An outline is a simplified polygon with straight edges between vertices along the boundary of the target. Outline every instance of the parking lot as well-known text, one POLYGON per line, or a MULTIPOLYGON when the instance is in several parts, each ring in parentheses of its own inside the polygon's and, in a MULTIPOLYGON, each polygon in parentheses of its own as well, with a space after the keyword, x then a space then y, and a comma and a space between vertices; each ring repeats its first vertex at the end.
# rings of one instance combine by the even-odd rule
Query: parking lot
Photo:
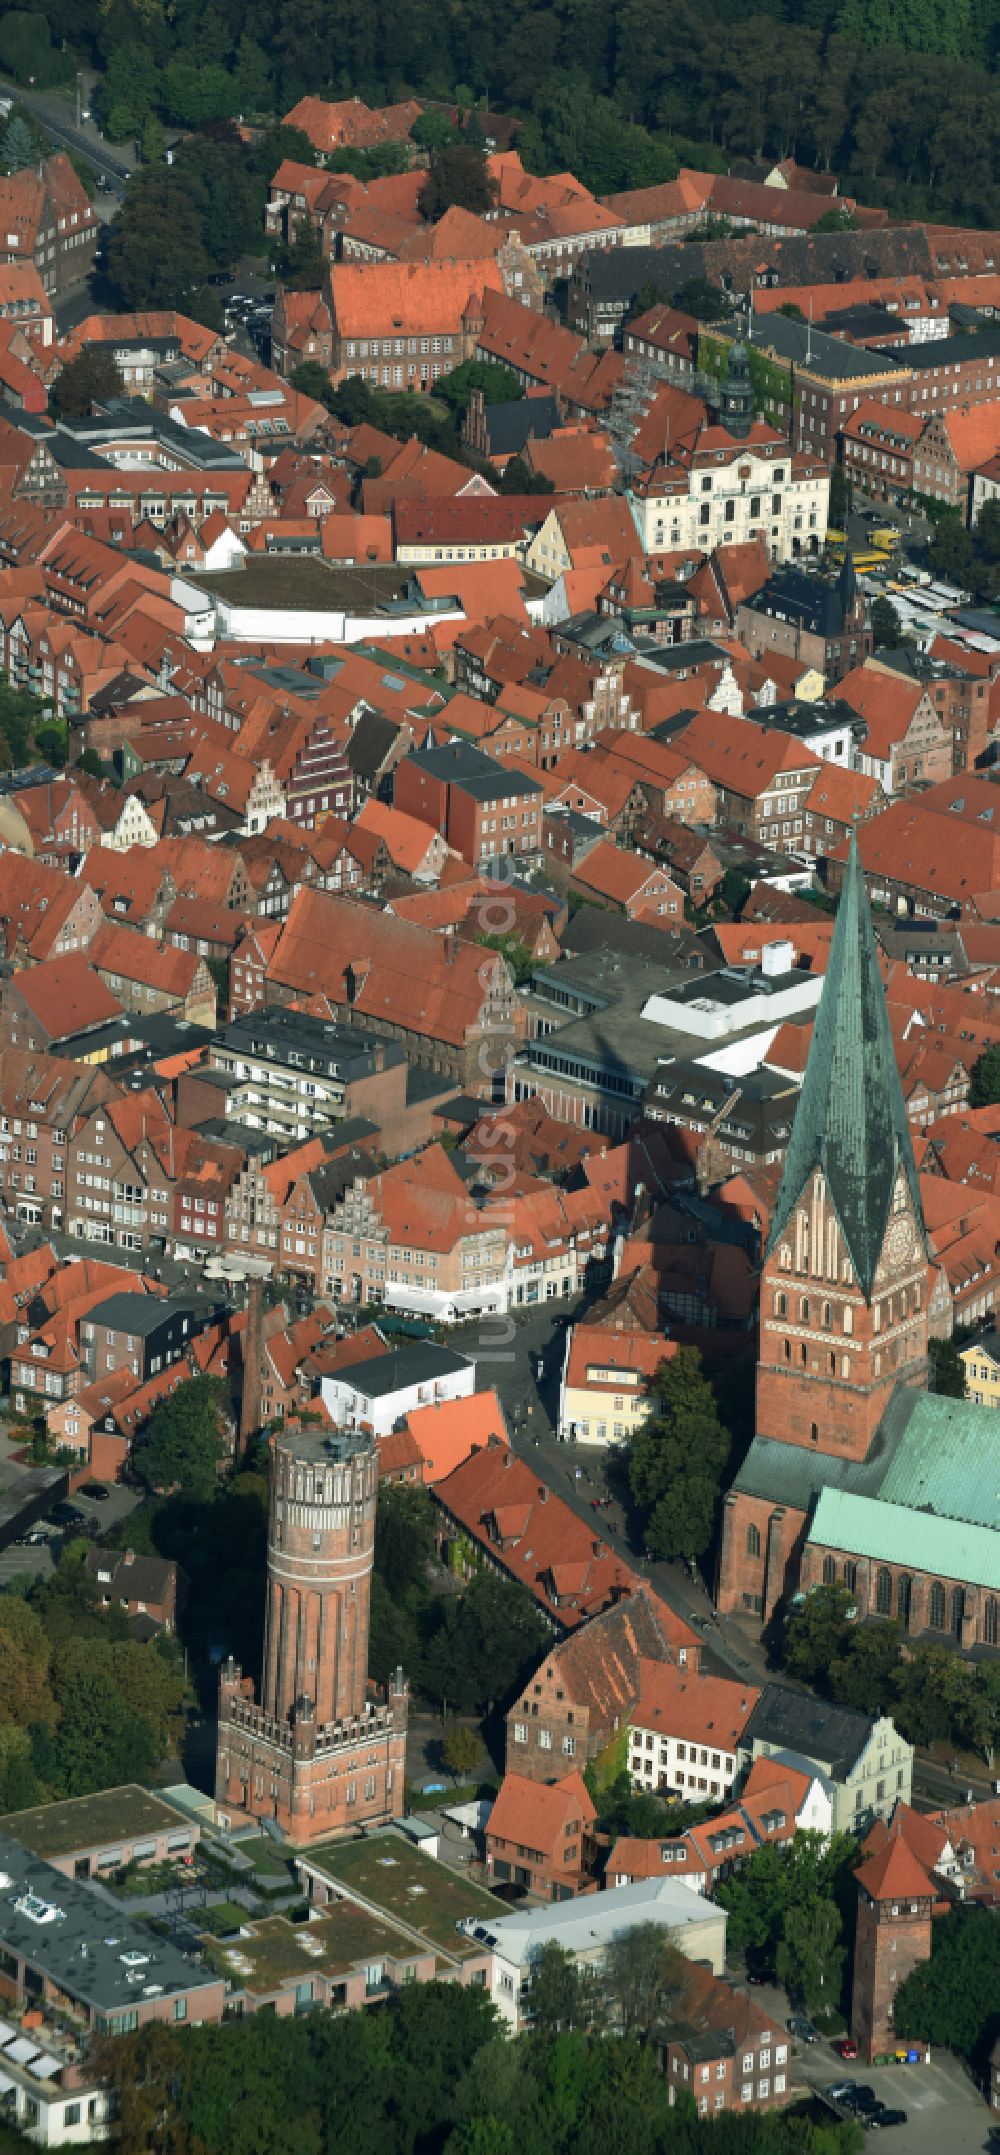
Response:
POLYGON ((842 2065, 824 2044, 797 2061, 800 2075, 818 2092, 848 2079, 870 2089, 889 2108, 906 2112, 906 2125, 886 2131, 871 2130, 866 2133, 866 2146, 900 2150, 900 2155, 948 2155, 984 2155, 992 2146, 990 2111, 957 2062, 944 2053, 927 2063, 868 2069, 854 2065, 842 2065))

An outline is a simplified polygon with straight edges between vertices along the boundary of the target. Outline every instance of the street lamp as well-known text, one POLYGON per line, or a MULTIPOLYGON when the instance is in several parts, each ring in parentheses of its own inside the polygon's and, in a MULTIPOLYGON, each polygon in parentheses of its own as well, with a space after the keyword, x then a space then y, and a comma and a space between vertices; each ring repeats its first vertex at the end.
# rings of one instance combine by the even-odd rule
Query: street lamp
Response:
POLYGON ((82 123, 82 76, 79 70, 76 73, 76 123, 78 130, 82 123))

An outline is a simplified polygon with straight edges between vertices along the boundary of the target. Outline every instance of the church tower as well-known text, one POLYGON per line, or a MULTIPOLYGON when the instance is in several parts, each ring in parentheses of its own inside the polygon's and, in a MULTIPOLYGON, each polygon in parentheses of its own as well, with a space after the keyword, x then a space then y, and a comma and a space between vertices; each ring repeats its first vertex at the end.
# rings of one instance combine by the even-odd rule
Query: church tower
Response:
POLYGON ((737 339, 730 345, 726 371, 718 402, 718 416, 721 425, 736 439, 745 439, 749 434, 753 417, 753 398, 748 345, 741 339, 737 339))
POLYGON ((824 985, 768 1243, 761 1283, 756 1427, 759 1435, 855 1461, 866 1457, 895 1385, 927 1383, 927 1244, 910 1133, 892 1042, 873 926, 854 835, 852 838, 824 985))

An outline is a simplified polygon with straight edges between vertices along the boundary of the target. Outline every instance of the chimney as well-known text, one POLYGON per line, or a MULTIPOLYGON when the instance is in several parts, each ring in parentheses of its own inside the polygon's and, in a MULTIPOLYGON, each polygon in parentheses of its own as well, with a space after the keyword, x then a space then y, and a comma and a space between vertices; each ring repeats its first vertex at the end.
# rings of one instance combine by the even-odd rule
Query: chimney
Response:
POLYGON ((506 1447, 504 1457, 504 1467, 505 1471, 509 1470, 512 1462, 512 1456, 509 1448, 506 1447))
POLYGON ((544 1504, 548 1500, 549 1492, 548 1488, 544 1485, 538 1485, 538 1497, 540 1502, 544 1504))

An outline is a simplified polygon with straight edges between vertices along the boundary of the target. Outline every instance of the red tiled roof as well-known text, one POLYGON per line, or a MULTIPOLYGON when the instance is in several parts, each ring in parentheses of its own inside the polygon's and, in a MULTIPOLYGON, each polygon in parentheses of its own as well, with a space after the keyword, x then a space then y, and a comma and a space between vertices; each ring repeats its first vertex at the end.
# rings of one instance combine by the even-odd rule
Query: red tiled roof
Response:
POLYGON ((895 1822, 884 1847, 860 1866, 855 1874, 858 1883, 873 1900, 885 1901, 933 1897, 935 1889, 927 1871, 909 1846, 900 1828, 895 1828, 895 1822))
POLYGON ((596 1811, 580 1772, 575 1771, 552 1785, 540 1783, 514 1772, 506 1773, 487 1824, 487 1836, 530 1848, 532 1852, 560 1857, 568 1825, 578 1822, 583 1829, 595 1822, 596 1811))
POLYGON ((83 953, 71 952, 16 975, 17 990, 50 1039, 63 1039, 76 1032, 95 1029, 123 1015, 123 1005, 104 984, 87 957, 83 953))
POLYGON ((502 274, 495 261, 456 262, 447 260, 429 262, 334 263, 330 273, 331 309, 337 334, 342 340, 380 335, 460 334, 469 309, 478 312, 484 292, 502 292, 502 274))
POLYGON ((696 1673, 664 1663, 641 1663, 640 1668, 640 1693, 630 1717, 632 1726, 732 1753, 761 1694, 759 1688, 725 1678, 696 1673))

